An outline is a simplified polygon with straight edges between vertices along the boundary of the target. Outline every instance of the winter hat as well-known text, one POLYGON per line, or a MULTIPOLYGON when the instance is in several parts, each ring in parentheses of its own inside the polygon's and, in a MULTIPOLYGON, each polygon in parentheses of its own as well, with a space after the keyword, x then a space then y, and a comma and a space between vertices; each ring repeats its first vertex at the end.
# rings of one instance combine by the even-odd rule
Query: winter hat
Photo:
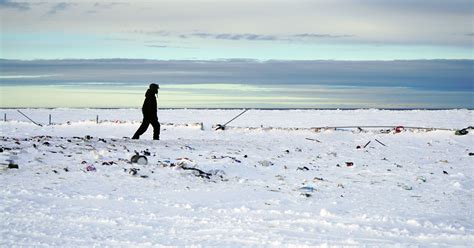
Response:
POLYGON ((159 89, 159 85, 155 84, 156 83, 152 83, 149 85, 149 89, 156 91, 159 89))

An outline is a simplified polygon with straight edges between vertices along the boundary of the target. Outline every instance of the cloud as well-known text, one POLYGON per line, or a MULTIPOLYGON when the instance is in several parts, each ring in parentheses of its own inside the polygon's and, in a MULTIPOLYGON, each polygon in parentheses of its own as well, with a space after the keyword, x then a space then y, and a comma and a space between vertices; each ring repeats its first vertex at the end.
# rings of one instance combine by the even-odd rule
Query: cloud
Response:
POLYGON ((72 3, 61 2, 61 3, 56 4, 52 6, 52 8, 48 11, 48 15, 54 15, 58 13, 59 12, 64 11, 74 6, 76 6, 76 4, 72 3))
POLYGON ((298 34, 292 35, 292 37, 301 38, 347 38, 354 37, 354 35, 338 35, 324 34, 306 33, 301 33, 303 34, 298 34))
MULTIPOLYGON (((474 77, 472 70, 474 60, 426 60, 372 61, 339 61, 325 60, 303 61, 259 61, 246 59, 217 60, 213 61, 159 60, 97 59, 95 60, 35 60, 31 61, 11 60, 0 60, 0 68, 8 69, 10 75, 29 75, 33 70, 36 75, 59 75, 51 78, 18 78, 2 79, 2 83, 9 84, 42 82, 52 84, 62 84, 73 78, 77 82, 101 82, 144 83, 158 80, 165 82, 182 84, 205 83, 243 83, 251 85, 325 85, 341 87, 383 87, 398 88, 403 87, 421 90, 454 91, 472 92, 474 77)), ((155 44, 155 48, 169 48, 165 45, 155 44)))
POLYGON ((18 10, 23 11, 29 10, 31 8, 29 3, 25 2, 15 2, 8 0, 0 0, 0 8, 9 8, 18 10))
POLYGON ((241 41, 239 40, 260 41, 276 41, 280 40, 289 41, 295 41, 305 39, 319 39, 326 38, 335 39, 350 38, 355 36, 351 35, 344 34, 340 35, 328 34, 304 33, 299 34, 279 35, 266 34, 244 33, 213 33, 205 32, 183 33, 175 33, 167 31, 161 30, 151 31, 135 30, 134 33, 136 33, 154 36, 172 36, 177 37, 183 39, 196 38, 205 39, 228 40, 241 41))

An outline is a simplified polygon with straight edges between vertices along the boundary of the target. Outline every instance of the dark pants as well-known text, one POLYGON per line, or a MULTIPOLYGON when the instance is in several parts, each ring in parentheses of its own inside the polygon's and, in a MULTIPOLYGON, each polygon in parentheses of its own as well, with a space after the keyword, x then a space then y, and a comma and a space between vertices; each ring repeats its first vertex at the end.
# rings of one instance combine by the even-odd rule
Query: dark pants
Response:
POLYGON ((160 132, 160 124, 156 118, 151 119, 144 117, 144 118, 141 125, 133 136, 132 139, 139 139, 140 135, 141 135, 146 132, 147 129, 150 124, 152 125, 154 130, 153 133, 153 139, 155 140, 159 140, 160 132))

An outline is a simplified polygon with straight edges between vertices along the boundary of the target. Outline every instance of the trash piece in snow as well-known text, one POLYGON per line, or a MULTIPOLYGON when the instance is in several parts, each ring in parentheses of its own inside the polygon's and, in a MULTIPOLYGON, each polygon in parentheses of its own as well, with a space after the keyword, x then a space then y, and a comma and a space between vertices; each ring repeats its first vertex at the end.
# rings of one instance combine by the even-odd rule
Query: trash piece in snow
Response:
POLYGON ((16 164, 11 162, 8 164, 8 168, 11 169, 19 169, 19 168, 18 164, 16 164))
POLYGON ((301 193, 300 195, 304 196, 308 198, 312 196, 312 194, 306 193, 301 193))
POLYGON ((86 140, 90 140, 94 138, 93 137, 89 135, 86 135, 85 138, 86 140))
POLYGON ((194 150, 196 149, 188 145, 184 145, 186 146, 181 147, 181 149, 194 150))
POLYGON ((304 138, 307 140, 314 141, 318 143, 320 143, 322 142, 316 139, 310 138, 304 138))
POLYGON ((361 146, 359 145, 355 148, 357 149, 361 149, 361 146))
POLYGON ((455 135, 459 135, 459 136, 468 134, 468 132, 466 128, 465 129, 457 130, 455 131, 455 135))
POLYGON ((184 170, 191 170, 195 172, 194 175, 198 177, 209 179, 213 175, 209 173, 207 173, 199 169, 190 167, 182 166, 181 168, 184 170))
POLYGON ((222 156, 218 157, 214 155, 210 157, 212 158, 210 159, 220 159, 229 158, 233 160, 234 162, 241 163, 241 161, 234 157, 228 156, 222 156))
POLYGON ((86 171, 95 172, 96 170, 96 169, 93 165, 89 165, 86 167, 86 171))
POLYGON ((275 165, 270 161, 266 160, 260 160, 262 161, 258 161, 258 165, 259 164, 262 166, 267 167, 275 165))
POLYGON ((301 167, 298 167, 297 170, 300 170, 305 171, 309 170, 309 168, 305 166, 301 167))
POLYGON ((448 172, 443 170, 444 175, 445 174, 450 174, 448 172))
POLYGON ((136 175, 140 169, 138 168, 130 168, 128 172, 128 173, 132 175, 136 175))
POLYGON ((402 188, 406 190, 411 190, 414 189, 410 186, 406 185, 402 185, 402 188))
POLYGON ((471 152, 467 155, 471 156, 474 156, 474 153, 471 152))
POLYGON ((366 148, 371 142, 372 141, 368 141, 363 147, 364 148, 366 148))
POLYGON ((394 128, 394 133, 401 133, 404 129, 404 127, 402 126, 398 126, 394 128))
POLYGON ((146 165, 148 162, 147 158, 146 157, 146 156, 141 155, 137 155, 137 154, 132 156, 131 161, 132 163, 136 163, 142 165, 146 165))
POLYGON ((324 179, 323 178, 315 177, 314 177, 313 181, 324 181, 324 179))
POLYGON ((311 186, 302 186, 304 187, 300 187, 299 190, 300 192, 305 193, 313 192, 316 190, 311 186))
POLYGON ((380 144, 384 146, 387 146, 385 144, 376 139, 374 140, 376 141, 380 144))
POLYGON ((425 182, 428 180, 423 176, 418 176, 416 180, 423 181, 421 182, 425 182))
POLYGON ((346 162, 346 166, 349 167, 353 166, 355 164, 352 162, 346 162))
POLYGON ((65 172, 68 172, 69 170, 67 167, 65 168, 63 168, 65 172))

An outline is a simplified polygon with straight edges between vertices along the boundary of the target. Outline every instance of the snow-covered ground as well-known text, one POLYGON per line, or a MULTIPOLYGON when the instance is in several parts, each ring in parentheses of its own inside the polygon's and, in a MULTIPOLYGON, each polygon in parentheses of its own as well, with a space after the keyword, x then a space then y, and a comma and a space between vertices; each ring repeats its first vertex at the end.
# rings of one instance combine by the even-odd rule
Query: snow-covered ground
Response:
POLYGON ((242 110, 158 110, 163 132, 160 141, 151 140, 151 126, 139 141, 128 139, 140 125, 141 113, 136 109, 27 109, 21 110, 35 121, 46 124, 51 113, 53 125, 35 126, 14 110, 3 109, 0 113, 7 115, 7 122, 1 122, 0 185, 0 246, 154 246, 158 245, 255 246, 470 246, 474 243, 473 198, 474 179, 472 132, 463 136, 454 135, 453 131, 410 131, 384 133, 379 129, 356 130, 348 129, 314 131, 277 128, 307 128, 324 126, 369 125, 440 127, 458 129, 473 125, 474 110, 410 111, 364 110, 251 110, 230 124, 233 128, 223 131, 214 131, 211 126, 224 123, 242 110), (129 163, 135 151, 148 158, 148 164, 129 163), (6 169, 11 158, 20 169, 6 169), (96 124, 97 114, 101 122, 96 124))

